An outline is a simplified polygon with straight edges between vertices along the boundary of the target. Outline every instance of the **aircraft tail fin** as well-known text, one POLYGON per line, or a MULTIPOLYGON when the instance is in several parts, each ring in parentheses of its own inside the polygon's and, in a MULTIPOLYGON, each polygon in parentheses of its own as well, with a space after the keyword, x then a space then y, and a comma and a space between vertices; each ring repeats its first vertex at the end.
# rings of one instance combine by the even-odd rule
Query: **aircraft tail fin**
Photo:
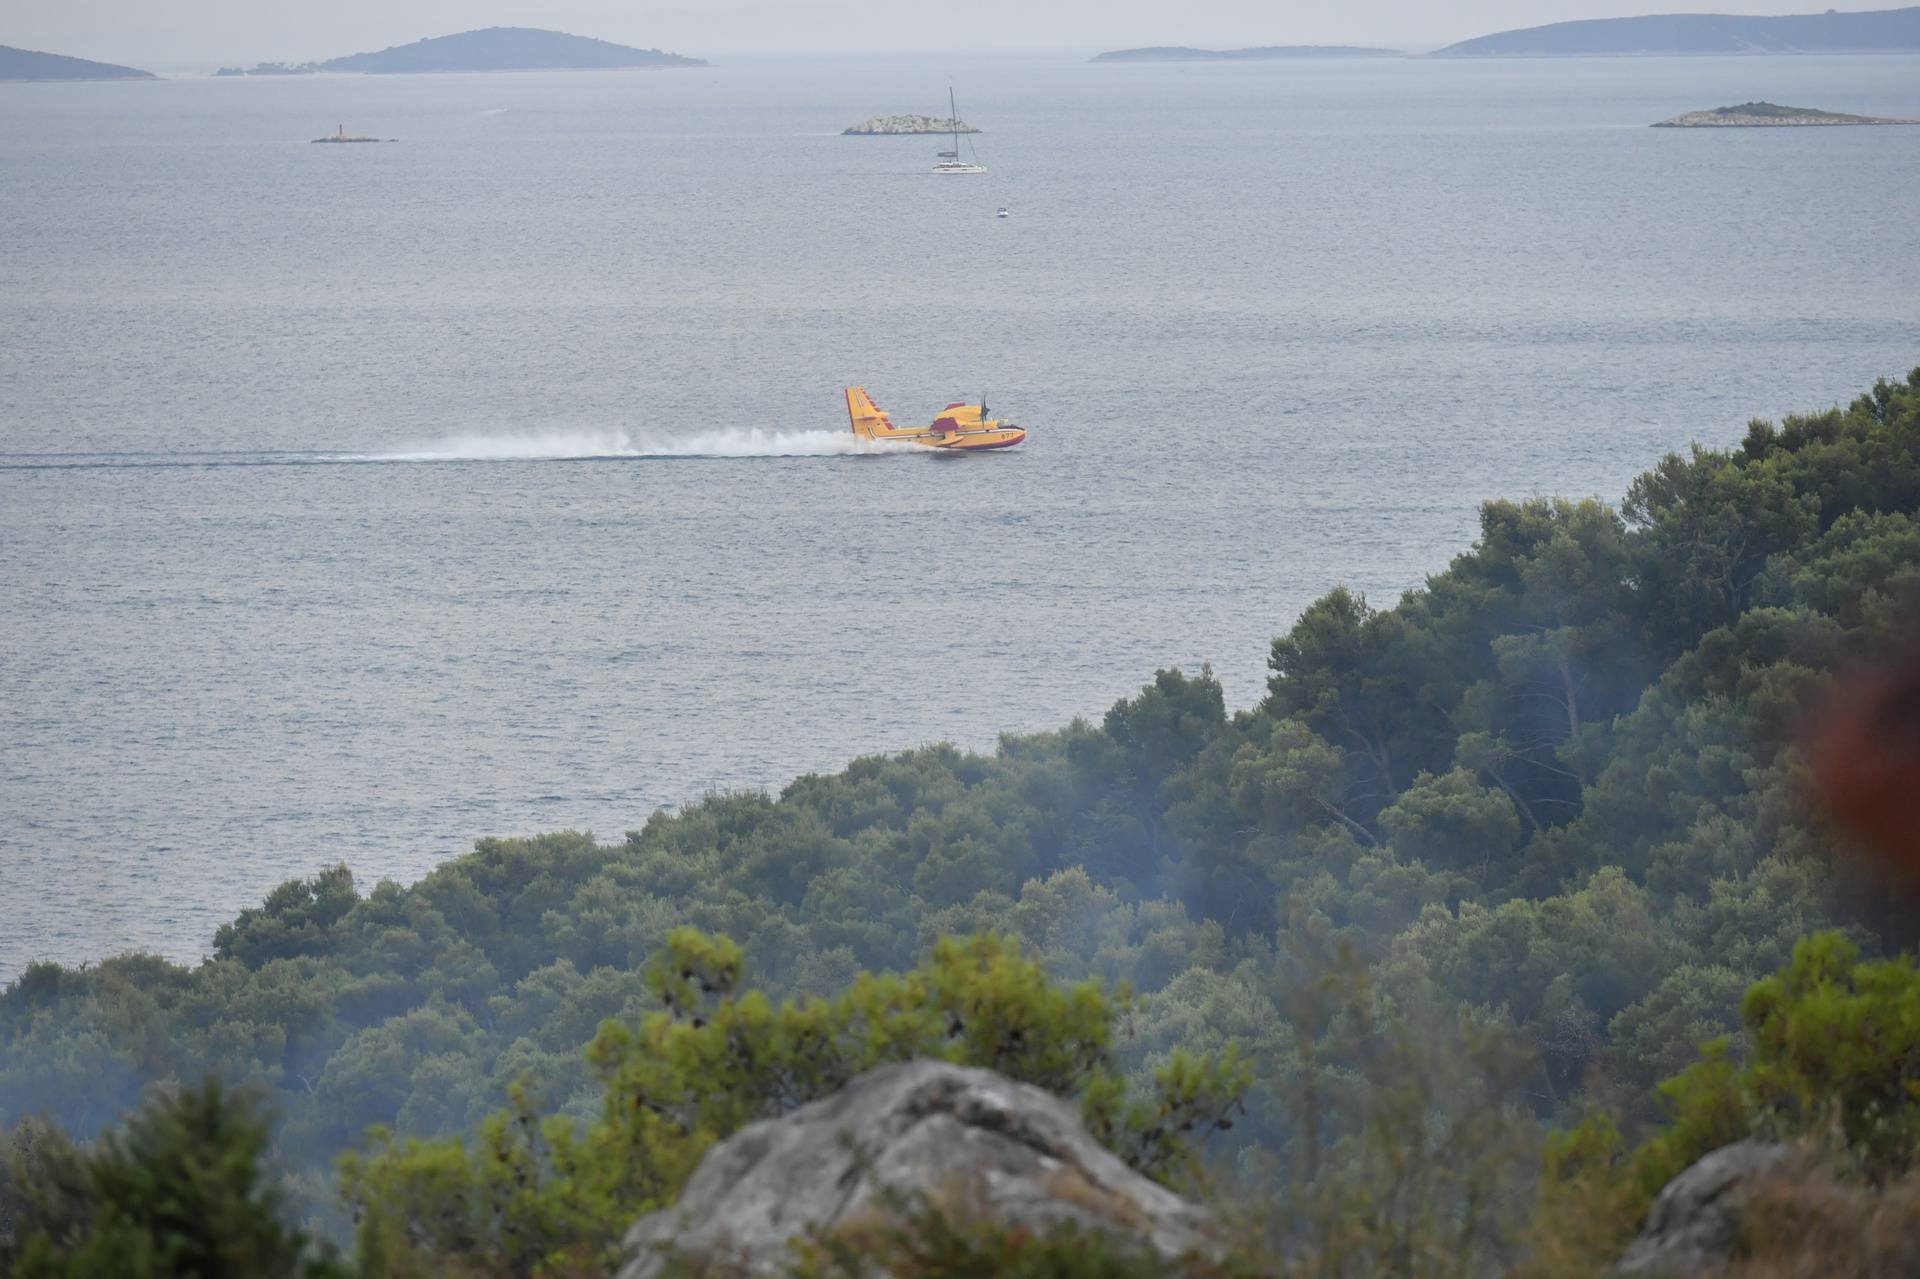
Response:
POLYGON ((855 435, 869 439, 882 439, 898 433, 886 412, 880 409, 862 387, 847 387, 846 395, 851 428, 855 435))

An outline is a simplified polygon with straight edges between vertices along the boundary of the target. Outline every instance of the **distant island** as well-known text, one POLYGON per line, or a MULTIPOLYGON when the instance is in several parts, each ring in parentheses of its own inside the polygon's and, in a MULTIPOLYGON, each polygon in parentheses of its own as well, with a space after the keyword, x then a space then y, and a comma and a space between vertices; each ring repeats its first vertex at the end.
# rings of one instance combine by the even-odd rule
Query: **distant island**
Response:
POLYGON ((160 78, 143 70, 68 56, 28 50, 0 45, 0 81, 68 81, 151 80, 160 78))
POLYGON ((1920 7, 1866 12, 1840 12, 1774 17, 1714 14, 1672 14, 1572 21, 1501 32, 1463 41, 1433 52, 1432 57, 1509 57, 1825 53, 1840 53, 1920 50, 1920 7))
POLYGON ((377 74, 672 67, 707 66, 707 62, 655 49, 642 49, 544 29, 493 27, 422 40, 376 52, 355 54, 307 64, 261 63, 251 69, 221 68, 217 74, 224 76, 261 75, 291 75, 334 72, 377 74))
POLYGON ((346 135, 344 124, 337 126, 336 133, 312 139, 313 143, 322 144, 376 143, 381 141, 379 137, 360 135, 346 135))
POLYGON ((247 76, 279 76, 312 74, 321 70, 321 64, 316 62, 301 63, 297 64, 261 62, 250 68, 220 67, 215 74, 220 77, 247 76))
POLYGON ((895 115, 874 118, 844 129, 841 136, 900 136, 930 134, 976 134, 982 132, 977 127, 951 118, 939 118, 922 115, 895 115))
POLYGON ((1289 45, 1216 50, 1177 46, 1136 48, 1101 53, 1092 58, 1093 62, 1167 62, 1337 57, 1346 58, 1403 56, 1398 50, 1381 48, 1349 46, 1289 45))
POLYGON ((1698 128, 1733 127, 1782 127, 1915 124, 1920 121, 1846 114, 1761 102, 1750 102, 1742 104, 1683 114, 1654 124, 1649 127, 1698 128))

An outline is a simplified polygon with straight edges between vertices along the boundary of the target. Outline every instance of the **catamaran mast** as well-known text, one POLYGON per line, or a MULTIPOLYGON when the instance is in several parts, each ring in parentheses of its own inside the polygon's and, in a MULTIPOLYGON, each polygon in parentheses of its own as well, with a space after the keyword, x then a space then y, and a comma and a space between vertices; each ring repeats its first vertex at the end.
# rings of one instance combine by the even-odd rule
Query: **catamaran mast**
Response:
POLYGON ((950 82, 950 125, 953 131, 953 154, 955 161, 959 160, 958 143, 958 131, 957 108, 955 101, 953 88, 950 82))

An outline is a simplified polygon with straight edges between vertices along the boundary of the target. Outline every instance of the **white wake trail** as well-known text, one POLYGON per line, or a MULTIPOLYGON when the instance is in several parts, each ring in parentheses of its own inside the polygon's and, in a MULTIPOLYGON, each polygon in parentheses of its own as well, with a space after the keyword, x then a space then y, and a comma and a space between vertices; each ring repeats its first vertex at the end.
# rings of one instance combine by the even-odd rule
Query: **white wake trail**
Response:
POLYGON ((469 433, 451 435, 428 443, 377 453, 357 455, 355 461, 503 461, 638 458, 754 458, 830 456, 897 453, 903 446, 861 439, 848 432, 824 430, 783 431, 754 428, 722 428, 674 437, 636 435, 620 430, 562 428, 511 434, 469 433))

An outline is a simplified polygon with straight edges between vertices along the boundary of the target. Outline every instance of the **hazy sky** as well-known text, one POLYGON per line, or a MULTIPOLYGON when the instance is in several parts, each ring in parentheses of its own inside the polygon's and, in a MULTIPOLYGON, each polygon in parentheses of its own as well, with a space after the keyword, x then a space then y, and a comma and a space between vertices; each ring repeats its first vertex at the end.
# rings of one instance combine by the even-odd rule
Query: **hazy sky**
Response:
MULTIPOLYGON (((1796 13, 1828 8, 1817 0, 1737 0, 1723 4, 1659 4, 1657 0, 1463 0, 1449 5, 1417 0, 791 0, 319 0, 299 5, 270 0, 5 0, 0 3, 0 43, 145 66, 186 66, 240 61, 325 58, 493 24, 538 26, 701 56, 787 51, 1048 47, 1096 49, 1159 43, 1218 45, 1299 43, 1440 44, 1501 29, 1572 19, 1658 12, 1796 13)), ((1850 10, 1894 7, 1898 0, 1836 6, 1850 10)))

